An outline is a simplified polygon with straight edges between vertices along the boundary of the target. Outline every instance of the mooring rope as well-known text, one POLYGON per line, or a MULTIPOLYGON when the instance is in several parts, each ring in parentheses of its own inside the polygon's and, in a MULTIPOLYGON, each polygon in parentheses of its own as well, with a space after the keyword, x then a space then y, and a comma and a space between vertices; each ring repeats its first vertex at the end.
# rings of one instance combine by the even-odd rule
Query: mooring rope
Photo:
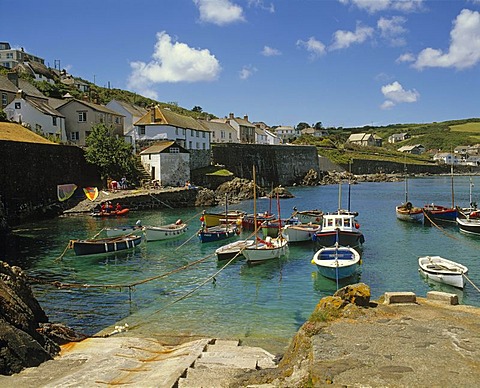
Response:
POLYGON ((472 282, 474 281, 471 281, 465 273, 462 273, 462 274, 467 281, 479 292, 480 292, 480 289, 472 282))
POLYGON ((458 238, 446 232, 444 228, 443 228, 437 224, 428 216, 426 211, 424 210, 423 209, 424 217, 426 217, 429 221, 429 222, 444 234, 448 237, 453 238, 451 239, 459 240, 458 238))
POLYGON ((154 194, 149 193, 149 197, 150 196, 165 206, 171 209, 173 209, 173 207, 160 200, 153 195, 154 194))

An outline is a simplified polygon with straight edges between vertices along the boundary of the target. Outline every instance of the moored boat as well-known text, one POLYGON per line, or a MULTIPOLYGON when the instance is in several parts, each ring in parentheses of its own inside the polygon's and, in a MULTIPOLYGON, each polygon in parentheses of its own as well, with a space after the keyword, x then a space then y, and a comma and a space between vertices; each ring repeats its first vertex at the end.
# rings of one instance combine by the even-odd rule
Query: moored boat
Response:
POLYGON ((311 262, 316 265, 320 274, 329 279, 337 280, 348 278, 355 274, 360 263, 360 254, 353 248, 345 246, 340 246, 337 242, 334 246, 322 248, 315 253, 311 262))
POLYGON ((365 241, 364 235, 360 230, 360 225, 355 218, 358 213, 342 210, 340 210, 334 213, 329 213, 323 215, 321 228, 313 234, 312 239, 316 244, 318 246, 329 247, 333 246, 337 241, 337 234, 338 236, 338 244, 341 246, 357 247, 362 245, 365 241))
POLYGON ((299 221, 303 224, 312 223, 317 224, 321 223, 322 218, 324 213, 320 210, 316 209, 299 211, 295 208, 294 207, 294 212, 291 217, 297 217, 299 221))
POLYGON ((239 240, 225 245, 216 249, 215 252, 218 260, 228 260, 233 258, 237 256, 238 257, 243 256, 243 252, 246 248, 255 244, 255 240, 239 240))
POLYGON ((107 217, 120 216, 124 216, 128 214, 129 212, 129 208, 124 208, 120 210, 103 211, 95 212, 91 213, 91 216, 96 217, 107 217))
POLYGON ((419 270, 420 274, 426 278, 436 282, 445 284, 459 288, 464 288, 464 275, 468 274, 468 269, 466 266, 444 258, 440 256, 423 256, 418 259, 419 270))
POLYGON ((480 235, 480 218, 476 216, 476 212, 471 212, 470 214, 466 214, 459 212, 456 220, 459 227, 460 231, 464 233, 476 235, 480 235))
POLYGON ((168 240, 176 238, 182 236, 188 229, 188 225, 181 220, 178 220, 174 223, 161 226, 145 226, 144 231, 145 237, 147 242, 151 241, 168 240))
POLYGON ((210 242, 217 241, 233 237, 233 236, 237 235, 238 231, 236 225, 220 225, 209 228, 204 227, 199 230, 197 234, 200 240, 200 242, 205 243, 210 242))
POLYGON ((144 229, 142 225, 141 224, 140 220, 138 220, 135 225, 126 225, 115 227, 109 227, 104 229, 107 236, 108 237, 113 237, 132 234, 136 234, 137 235, 143 233, 144 229))
POLYGON ((276 238, 272 238, 269 236, 264 240, 258 240, 252 245, 247 247, 242 251, 246 259, 247 263, 252 264, 256 264, 264 262, 270 260, 279 258, 287 253, 288 245, 287 240, 281 237, 276 238))
POLYGON ((231 223, 235 224, 240 223, 246 212, 239 210, 230 210, 225 213, 217 213, 203 212, 202 216, 201 216, 200 220, 205 223, 206 227, 208 228, 219 225, 222 223, 231 223))
POLYGON ((453 207, 447 207, 439 205, 433 204, 428 204, 424 205, 423 209, 424 215, 424 223, 427 224, 433 222, 442 222, 455 223, 458 215, 458 209, 453 207))
POLYGON ((406 203, 396 206, 396 215, 397 219, 404 221, 416 223, 422 223, 424 218, 423 208, 413 206, 411 202, 406 202, 406 203))
POLYGON ((298 242, 311 241, 313 236, 316 232, 320 230, 321 226, 320 224, 304 223, 298 224, 288 224, 283 227, 281 232, 283 237, 290 243, 294 242, 298 242))
POLYGON ((104 253, 115 252, 130 249, 140 244, 142 240, 142 236, 130 235, 98 239, 86 239, 82 240, 78 239, 70 241, 70 246, 73 248, 76 255, 88 255, 104 253))

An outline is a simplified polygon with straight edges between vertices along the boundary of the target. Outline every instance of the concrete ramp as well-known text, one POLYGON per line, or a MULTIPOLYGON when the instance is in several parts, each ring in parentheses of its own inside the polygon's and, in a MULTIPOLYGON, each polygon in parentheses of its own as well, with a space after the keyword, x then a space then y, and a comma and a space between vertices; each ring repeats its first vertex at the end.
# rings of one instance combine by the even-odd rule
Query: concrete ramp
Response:
POLYGON ((29 387, 102 387, 110 386, 137 387, 225 387, 230 383, 235 381, 235 374, 241 371, 253 370, 263 368, 275 367, 274 356, 260 348, 239 346, 238 341, 222 341, 211 339, 200 339, 176 346, 164 346, 156 339, 125 337, 92 338, 76 343, 72 343, 62 347, 61 355, 55 359, 44 363, 38 367, 25 369, 21 373, 11 376, 0 376, 0 386, 20 388, 29 387))

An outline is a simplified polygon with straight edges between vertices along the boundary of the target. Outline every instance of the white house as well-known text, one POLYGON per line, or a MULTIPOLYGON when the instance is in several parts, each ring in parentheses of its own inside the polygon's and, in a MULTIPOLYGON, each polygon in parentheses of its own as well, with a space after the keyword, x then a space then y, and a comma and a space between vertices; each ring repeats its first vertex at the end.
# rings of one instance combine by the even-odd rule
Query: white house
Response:
POLYGON ((410 138, 410 136, 406 131, 405 133, 401 133, 393 134, 392 135, 388 137, 388 142, 391 143, 395 143, 400 142, 406 140, 410 138))
POLYGON ((45 102, 40 100, 31 98, 19 91, 13 101, 4 108, 8 120, 17 122, 27 127, 32 130, 45 136, 50 136, 61 141, 67 141, 65 125, 65 116, 45 102))
POLYGON ((305 128, 300 131, 302 135, 309 135, 318 138, 320 138, 328 136, 329 133, 328 130, 324 129, 309 127, 307 128, 305 128))
POLYGON ((212 122, 226 123, 235 129, 237 133, 237 137, 240 143, 254 144, 256 135, 255 132, 255 125, 249 122, 247 114, 243 118, 235 117, 233 113, 229 113, 228 118, 220 119, 211 119, 212 122))
POLYGON ((267 138, 267 144, 273 145, 277 145, 281 144, 281 141, 276 134, 266 129, 264 130, 267 138))
POLYGON ((119 113, 124 116, 124 135, 128 135, 135 127, 135 123, 139 120, 148 112, 145 108, 123 101, 113 99, 106 104, 106 107, 114 111, 119 113))
POLYGON ((204 128, 210 132, 211 136, 211 143, 238 143, 240 142, 237 131, 227 122, 221 122, 209 120, 197 120, 204 128))
POLYGON ((450 153, 438 153, 433 156, 433 160, 439 163, 450 164, 454 164, 455 166, 459 162, 456 156, 450 153))
POLYGON ((141 163, 150 174, 152 180, 157 181, 162 186, 184 186, 187 181, 190 181, 190 156, 188 151, 173 141, 159 141, 150 147, 140 152, 141 163))
POLYGON ((255 143, 258 144, 268 144, 268 138, 265 130, 257 127, 255 129, 255 143))
POLYGON ((363 133, 358 133, 354 134, 351 134, 348 139, 347 143, 360 145, 361 146, 375 146, 376 144, 376 140, 374 135, 373 134, 363 133))
POLYGON ((293 140, 298 136, 300 135, 298 131, 293 127, 291 126, 279 126, 275 128, 275 133, 280 140, 284 143, 286 143, 293 140))
POLYGON ((149 110, 142 118, 135 123, 137 134, 137 140, 169 140, 174 141, 182 147, 188 150, 210 150, 210 132, 201 125, 198 121, 191 117, 182 115, 171 111, 170 109, 162 108, 157 105, 149 110))

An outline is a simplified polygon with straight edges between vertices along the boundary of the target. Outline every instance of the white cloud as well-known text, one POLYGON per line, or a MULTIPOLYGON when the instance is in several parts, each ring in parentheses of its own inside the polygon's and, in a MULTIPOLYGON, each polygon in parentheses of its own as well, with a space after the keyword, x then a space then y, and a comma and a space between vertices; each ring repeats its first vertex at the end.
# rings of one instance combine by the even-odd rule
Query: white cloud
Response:
POLYGON ((256 68, 250 65, 246 65, 240 70, 239 75, 240 79, 245 80, 251 77, 257 70, 256 68))
POLYGON ((393 10, 407 12, 412 12, 419 11, 423 10, 424 6, 424 0, 338 0, 341 4, 347 5, 351 4, 370 13, 372 13, 389 10, 393 10))
POLYGON ((420 95, 415 89, 409 90, 405 90, 401 84, 397 81, 394 81, 393 83, 382 86, 381 91, 386 99, 386 101, 381 105, 382 109, 389 109, 400 103, 412 103, 417 101, 420 95))
POLYGON ((356 30, 354 32, 341 30, 336 31, 333 36, 334 43, 329 47, 329 51, 330 50, 342 49, 347 48, 354 44, 362 43, 372 36, 374 32, 373 28, 357 24, 356 30))
POLYGON ((241 21, 245 21, 243 14, 243 9, 238 5, 234 4, 229 0, 193 0, 195 5, 198 7, 200 14, 200 20, 203 22, 212 23, 220 26, 241 21))
POLYGON ((464 8, 457 17, 453 24, 453 28, 450 33, 451 38, 448 52, 444 53, 441 49, 426 48, 420 52, 413 66, 418 69, 422 69, 426 67, 442 67, 446 68, 453 67, 459 69, 463 69, 471 67, 477 64, 480 60, 480 13, 476 11, 472 11, 464 8))
POLYGON ((401 55, 396 59, 397 64, 398 63, 409 62, 414 62, 415 60, 415 56, 411 53, 405 53, 401 55))
POLYGON ((151 89, 151 85, 157 83, 169 82, 173 83, 178 82, 192 82, 211 81, 216 80, 221 70, 221 67, 217 59, 212 55, 208 49, 197 49, 189 47, 186 43, 173 42, 170 36, 164 31, 156 34, 157 40, 152 58, 149 63, 138 61, 129 63, 133 71, 128 80, 128 86, 134 90, 143 94, 148 97, 156 98, 156 93, 151 89))
POLYGON ((310 37, 307 41, 297 40, 296 45, 300 47, 304 47, 305 49, 311 53, 311 55, 312 59, 313 59, 324 54, 325 54, 326 48, 324 44, 320 41, 316 40, 314 37, 310 37))
POLYGON ((408 31, 403 26, 407 20, 403 17, 399 16, 395 16, 389 19, 382 17, 377 21, 377 27, 380 31, 381 37, 389 41, 392 46, 401 46, 405 45, 405 40, 401 35, 405 34, 408 31))
POLYGON ((262 0, 248 0, 248 6, 251 7, 256 7, 267 11, 271 13, 273 13, 275 12, 275 8, 273 3, 268 4, 270 5, 265 5, 264 1, 262 0))
POLYGON ((264 46, 264 47, 261 53, 262 53, 263 56, 276 56, 281 55, 281 53, 278 49, 272 48, 268 46, 264 46))

